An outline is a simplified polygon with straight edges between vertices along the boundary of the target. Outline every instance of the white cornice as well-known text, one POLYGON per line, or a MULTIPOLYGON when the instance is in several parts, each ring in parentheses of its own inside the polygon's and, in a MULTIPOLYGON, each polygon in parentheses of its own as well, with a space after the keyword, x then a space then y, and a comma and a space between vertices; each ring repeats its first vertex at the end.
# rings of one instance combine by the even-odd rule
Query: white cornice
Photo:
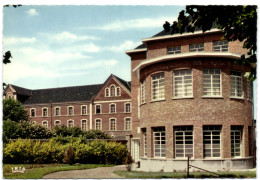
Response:
POLYGON ((96 101, 92 102, 95 104, 100 103, 109 103, 122 102, 131 102, 131 99, 121 99, 119 100, 108 100, 100 101, 96 101))
POLYGON ((159 36, 148 38, 146 38, 142 39, 142 43, 143 41, 144 43, 150 41, 161 40, 173 38, 183 37, 192 36, 203 34, 208 34, 210 33, 221 32, 222 30, 215 28, 211 29, 210 31, 206 31, 203 33, 202 29, 201 31, 196 31, 193 33, 189 32, 180 34, 169 35, 159 36))
POLYGON ((172 54, 161 56, 154 58, 146 60, 140 63, 137 67, 133 69, 133 72, 138 71, 138 75, 140 70, 141 69, 149 65, 160 62, 171 60, 175 60, 188 58, 201 57, 218 57, 234 59, 239 59, 241 58, 241 54, 239 54, 228 52, 186 52, 188 53, 172 54))
POLYGON ((140 48, 142 49, 138 49, 128 50, 124 52, 127 54, 128 54, 140 52, 147 51, 147 48, 140 48))

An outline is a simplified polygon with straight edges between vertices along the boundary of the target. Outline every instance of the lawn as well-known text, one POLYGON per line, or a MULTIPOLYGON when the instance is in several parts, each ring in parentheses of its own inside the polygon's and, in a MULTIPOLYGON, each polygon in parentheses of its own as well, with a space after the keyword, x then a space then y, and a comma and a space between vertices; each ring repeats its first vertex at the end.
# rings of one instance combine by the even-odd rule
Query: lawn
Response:
POLYGON ((59 164, 4 164, 3 167, 3 177, 7 179, 39 179, 43 177, 45 175, 54 172, 61 171, 74 170, 87 169, 100 167, 104 167, 113 166, 111 165, 89 164, 79 164, 75 165, 59 164), (13 167, 25 167, 26 171, 25 173, 14 173, 16 174, 11 173, 11 168, 13 167))
MULTIPOLYGON (((147 172, 127 171, 115 171, 114 174, 116 174, 122 177, 123 178, 150 178, 154 179, 159 178, 185 178, 187 177, 187 173, 185 172, 147 172)), ((215 175, 210 173, 198 172, 191 172, 190 174, 190 178, 256 178, 256 171, 239 171, 235 172, 216 172, 221 176, 217 176, 215 175)))

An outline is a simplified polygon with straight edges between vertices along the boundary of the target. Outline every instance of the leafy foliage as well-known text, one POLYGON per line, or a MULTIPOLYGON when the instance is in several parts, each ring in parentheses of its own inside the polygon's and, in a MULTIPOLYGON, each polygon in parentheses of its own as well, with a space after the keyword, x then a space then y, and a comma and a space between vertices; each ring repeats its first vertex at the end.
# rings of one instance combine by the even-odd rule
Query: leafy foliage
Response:
POLYGON ((75 127, 69 127, 62 125, 64 126, 56 126, 53 131, 54 134, 58 137, 65 137, 69 136, 76 137, 82 137, 86 139, 111 139, 111 137, 106 133, 102 131, 98 130, 93 130, 83 131, 79 128, 81 127, 73 126, 75 127))
POLYGON ((256 43, 257 17, 257 6, 207 6, 189 5, 191 6, 186 6, 186 10, 182 10, 179 14, 178 21, 174 21, 172 25, 168 22, 163 25, 165 32, 171 32, 171 34, 177 33, 190 32, 194 32, 197 28, 201 28, 203 32, 210 30, 215 23, 217 28, 222 29, 224 34, 224 38, 230 41, 240 40, 239 41, 244 43, 244 48, 246 48, 250 51, 248 53, 249 57, 245 58, 241 58, 243 64, 247 64, 251 66, 251 72, 248 78, 250 80, 256 80, 256 53, 257 47, 256 43))
POLYGON ((43 142, 31 140, 20 139, 16 141, 12 141, 5 145, 3 149, 3 159, 4 163, 28 164, 29 163, 33 164, 38 163, 42 164, 51 163, 62 163, 66 156, 64 157, 65 152, 68 151, 70 145, 74 150, 72 157, 67 152, 67 157, 71 157, 65 162, 71 163, 70 162, 86 164, 86 163, 97 164, 123 164, 127 155, 127 150, 126 146, 120 143, 112 142, 107 142, 103 140, 87 142, 88 143, 83 143, 78 137, 77 140, 72 143, 62 144, 52 139, 47 142, 43 142))
POLYGON ((24 108, 20 102, 10 98, 8 99, 4 99, 3 102, 3 121, 10 120, 17 122, 24 120, 26 121, 28 120, 28 116, 27 112, 24 108))
POLYGON ((35 124, 31 122, 25 121, 17 122, 9 120, 3 122, 3 138, 4 142, 7 142, 8 139, 16 139, 20 138, 25 139, 48 139, 52 137, 53 135, 51 131, 47 128, 38 124, 35 124))

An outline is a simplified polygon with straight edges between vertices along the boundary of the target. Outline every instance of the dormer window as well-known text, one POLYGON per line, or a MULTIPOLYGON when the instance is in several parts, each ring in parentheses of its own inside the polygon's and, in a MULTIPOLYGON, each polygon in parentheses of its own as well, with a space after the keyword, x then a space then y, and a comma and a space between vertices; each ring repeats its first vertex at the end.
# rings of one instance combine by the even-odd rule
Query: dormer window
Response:
POLYGON ((176 54, 181 53, 181 46, 175 46, 173 47, 168 47, 167 50, 167 54, 176 54))
POLYGON ((121 94, 120 87, 118 87, 116 88, 117 94, 117 96, 121 96, 121 94))
POLYGON ((113 84, 110 88, 110 96, 113 97, 115 96, 115 86, 113 84))
POLYGON ((109 97, 109 88, 106 88, 105 91, 105 97, 109 97))
POLYGON ((200 43, 196 44, 190 44, 189 47, 189 51, 192 52, 197 52, 204 51, 204 43, 200 43))
POLYGON ((228 50, 228 41, 226 40, 222 41, 214 41, 213 44, 213 51, 220 52, 227 52, 228 50))

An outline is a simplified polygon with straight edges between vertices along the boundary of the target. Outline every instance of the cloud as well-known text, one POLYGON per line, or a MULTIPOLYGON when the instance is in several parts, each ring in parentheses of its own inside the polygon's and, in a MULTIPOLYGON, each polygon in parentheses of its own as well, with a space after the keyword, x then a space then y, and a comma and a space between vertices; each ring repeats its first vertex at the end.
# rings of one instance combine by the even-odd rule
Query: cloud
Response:
POLYGON ((91 40, 99 40, 100 38, 93 36, 82 36, 76 35, 70 32, 64 31, 64 32, 53 34, 41 34, 42 36, 47 37, 49 41, 50 41, 58 43, 65 43, 63 42, 69 43, 82 41, 91 40))
POLYGON ((126 41, 120 45, 118 46, 105 47, 104 49, 111 51, 118 52, 122 52, 122 53, 126 50, 132 49, 138 46, 139 44, 140 46, 140 42, 135 42, 128 40, 126 41))
POLYGON ((14 45, 28 44, 32 44, 36 42, 36 38, 34 37, 30 38, 26 38, 10 37, 5 37, 7 38, 3 38, 3 43, 5 46, 14 45))
POLYGON ((37 9, 28 9, 30 10, 26 11, 27 14, 31 16, 35 16, 40 14, 35 10, 37 9))
POLYGON ((136 29, 151 28, 155 28, 162 27, 165 22, 166 21, 173 22, 171 21, 176 20, 176 17, 160 17, 158 18, 149 18, 137 19, 122 21, 116 21, 106 25, 98 27, 79 27, 79 29, 97 29, 109 31, 109 30, 114 31, 122 31, 130 29, 136 29))

